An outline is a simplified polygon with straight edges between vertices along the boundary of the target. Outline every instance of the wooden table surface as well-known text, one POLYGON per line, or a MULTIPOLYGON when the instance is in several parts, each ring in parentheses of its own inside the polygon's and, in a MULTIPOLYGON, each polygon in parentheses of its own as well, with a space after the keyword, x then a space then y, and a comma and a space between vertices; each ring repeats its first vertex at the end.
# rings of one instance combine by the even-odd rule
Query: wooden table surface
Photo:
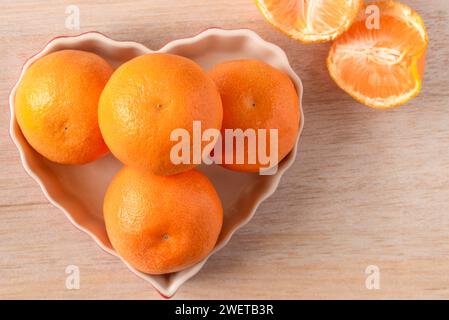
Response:
POLYGON ((180 289, 174 298, 449 298, 449 88, 447 73, 449 54, 449 1, 403 0, 421 13, 428 29, 430 40, 424 86, 421 95, 406 106, 389 111, 377 111, 361 106, 338 88, 329 77, 325 67, 328 44, 306 46, 289 39, 266 23, 251 0, 238 0, 76 1, 80 11, 80 31, 66 28, 66 7, 75 1, 23 1, 1 0, 0 5, 0 38, 1 52, 0 93, 2 104, 0 132, 0 298, 121 298, 156 299, 160 297, 148 284, 131 274, 119 260, 102 251, 87 235, 74 228, 61 212, 48 202, 38 186, 23 170, 16 148, 9 137, 9 116, 8 96, 25 59, 40 49, 54 36, 96 30, 118 40, 135 40, 155 49, 174 39, 191 36, 210 26, 229 28, 250 28, 285 50, 293 67, 304 82, 305 129, 301 140, 297 161, 283 179, 276 193, 261 206, 252 221, 235 235, 228 246, 210 259, 203 270, 180 289), (80 267, 80 290, 68 290, 65 286, 67 265, 80 267), (371 264, 380 269, 380 290, 367 290, 365 270, 371 264))

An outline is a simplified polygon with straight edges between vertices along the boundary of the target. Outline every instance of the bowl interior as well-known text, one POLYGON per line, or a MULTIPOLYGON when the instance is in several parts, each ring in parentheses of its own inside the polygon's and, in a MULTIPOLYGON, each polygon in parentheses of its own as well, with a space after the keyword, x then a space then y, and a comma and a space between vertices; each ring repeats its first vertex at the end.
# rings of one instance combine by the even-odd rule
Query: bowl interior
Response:
MULTIPOLYGON (((122 167, 121 163, 110 154, 90 164, 69 166, 57 164, 47 160, 32 149, 24 138, 14 116, 14 103, 15 87, 11 93, 10 101, 11 107, 11 134, 20 151, 25 169, 40 185, 51 202, 62 210, 77 227, 91 235, 100 246, 109 253, 116 255, 108 239, 103 221, 102 206, 104 194, 113 175, 122 167)), ((210 29, 192 38, 175 40, 157 51, 177 54, 190 58, 207 70, 216 64, 227 60, 247 58, 260 59, 287 73, 292 79, 301 99, 302 95, 302 86, 300 80, 290 67, 286 56, 280 48, 264 41, 251 30, 232 30, 210 29)), ((236 230, 250 220, 258 205, 275 190, 283 173, 292 163, 296 155, 296 148, 279 164, 277 172, 273 175, 264 175, 234 172, 215 165, 211 166, 203 165, 198 168, 207 175, 215 186, 222 201, 224 212, 224 221, 223 228, 216 246, 212 254, 224 246, 236 230)), ((120 42, 112 40, 98 33, 87 33, 73 37, 61 37, 53 39, 42 51, 28 60, 24 66, 22 73, 37 59, 51 52, 66 49, 76 49, 94 52, 107 60, 115 67, 137 56, 153 51, 140 44, 133 42, 120 42)), ((154 276, 139 272, 123 261, 136 274, 149 282, 165 296, 171 296, 187 280, 198 272, 207 259, 185 270, 171 274, 154 276)), ((303 126, 302 107, 298 106, 301 111, 300 133, 303 126)))

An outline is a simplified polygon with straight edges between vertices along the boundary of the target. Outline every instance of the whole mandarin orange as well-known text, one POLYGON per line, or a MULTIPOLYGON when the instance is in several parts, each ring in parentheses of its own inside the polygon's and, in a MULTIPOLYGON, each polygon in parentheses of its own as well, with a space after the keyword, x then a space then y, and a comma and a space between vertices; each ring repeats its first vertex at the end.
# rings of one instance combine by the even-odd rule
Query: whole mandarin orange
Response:
POLYGON ((103 140, 98 124, 98 103, 100 95, 113 70, 109 63, 96 54, 84 51, 74 50, 62 50, 47 55, 34 62, 27 70, 20 82, 15 97, 15 110, 17 120, 23 134, 30 145, 39 153, 51 161, 64 164, 82 164, 90 162, 107 153, 108 149, 103 140))
POLYGON ((104 216, 107 232, 113 247, 121 257, 137 269, 143 272, 151 274, 161 274, 175 272, 195 264, 207 256, 214 247, 221 230, 223 216, 221 202, 212 184, 205 175, 193 169, 186 172, 170 176, 158 176, 148 172, 141 172, 129 167, 124 167, 113 179, 107 191, 104 201, 104 216))
POLYGON ((171 54, 154 53, 144 55, 130 60, 117 69, 107 84, 101 96, 99 108, 99 121, 101 130, 106 143, 114 155, 126 165, 145 171, 160 175, 169 175, 185 171, 194 167, 193 160, 193 121, 200 121, 202 131, 211 128, 220 129, 222 120, 222 107, 219 93, 214 83, 200 67, 190 59, 171 54), (179 141, 171 141, 171 134, 176 129, 186 129, 190 137, 190 163, 175 164, 170 157, 171 149, 179 141))
MULTIPOLYGON (((262 162, 257 151, 261 143, 265 144, 267 156, 271 156, 270 150, 275 150, 270 144, 270 129, 277 130, 277 140, 278 148, 277 157, 279 162, 291 151, 296 142, 299 126, 300 117, 298 96, 294 84, 287 75, 264 62, 252 59, 229 61, 217 65, 208 72, 217 85, 222 98, 223 108, 223 122, 222 126, 223 146, 227 143, 225 129, 236 130, 240 129, 244 132, 248 129, 256 129, 256 148, 247 148, 251 145, 245 140, 244 150, 239 150, 237 139, 233 138, 233 146, 232 163, 225 163, 225 155, 223 155, 223 166, 236 171, 256 172, 269 166, 262 162), (259 134, 258 129, 266 129, 266 140, 259 134), (244 158, 243 163, 238 164, 237 157, 240 152, 244 158), (256 160, 252 164, 250 155, 256 160)), ((224 150, 223 154, 229 153, 224 150)))

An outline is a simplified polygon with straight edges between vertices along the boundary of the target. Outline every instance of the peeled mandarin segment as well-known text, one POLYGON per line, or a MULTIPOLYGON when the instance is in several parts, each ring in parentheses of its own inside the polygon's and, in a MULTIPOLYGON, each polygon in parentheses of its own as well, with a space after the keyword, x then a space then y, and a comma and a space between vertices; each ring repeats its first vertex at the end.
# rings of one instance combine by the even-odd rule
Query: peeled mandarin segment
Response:
POLYGON ((264 16, 271 24, 291 37, 306 43, 317 42, 323 42, 332 40, 349 28, 349 27, 356 17, 359 9, 362 6, 363 0, 256 0, 257 5, 264 16))
POLYGON ((378 7, 380 11, 379 28, 369 27, 366 19, 370 19, 365 10, 361 10, 359 16, 349 30, 335 41, 330 51, 327 62, 330 75, 343 90, 362 103, 372 108, 389 108, 403 104, 417 95, 421 88, 424 66, 425 53, 428 41, 427 34, 422 20, 418 14, 405 5, 391 1, 386 1, 369 4, 378 7))

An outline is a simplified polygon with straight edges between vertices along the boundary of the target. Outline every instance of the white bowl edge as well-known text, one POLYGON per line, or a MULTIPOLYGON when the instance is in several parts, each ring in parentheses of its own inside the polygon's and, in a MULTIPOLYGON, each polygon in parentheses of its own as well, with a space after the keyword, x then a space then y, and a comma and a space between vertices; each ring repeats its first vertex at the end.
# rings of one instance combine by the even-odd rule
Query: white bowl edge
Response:
POLYGON ((89 32, 74 36, 64 36, 53 38, 43 49, 26 61, 22 68, 20 76, 10 93, 9 99, 11 116, 10 127, 10 134, 19 151, 21 160, 25 170, 39 185, 47 199, 56 207, 63 211, 71 223, 94 239, 99 247, 111 254, 120 258, 131 271, 141 278, 151 283, 151 285, 165 297, 172 297, 183 283, 198 273, 209 257, 224 247, 230 240, 235 232, 248 223, 254 215, 259 205, 271 195, 273 194, 277 187, 283 174, 294 163, 298 149, 298 144, 304 125, 304 116, 302 104, 303 90, 303 86, 301 80, 291 67, 286 54, 280 47, 264 40, 254 32, 248 29, 240 29, 228 30, 217 28, 210 28, 192 37, 175 40, 167 44, 158 50, 152 50, 139 43, 131 41, 117 41, 97 32, 89 32), (288 74, 294 83, 299 95, 300 125, 296 143, 294 148, 288 158, 284 159, 279 167, 275 178, 270 187, 257 202, 253 206, 249 215, 237 225, 211 253, 202 261, 194 266, 182 271, 182 276, 167 286, 162 284, 154 279, 153 276, 142 273, 136 270, 120 257, 112 250, 104 245, 97 236, 75 221, 70 213, 58 202, 50 195, 45 184, 35 172, 30 167, 27 157, 19 139, 14 131, 15 121, 14 98, 17 87, 28 67, 35 61, 46 54, 54 47, 72 42, 83 40, 91 40, 106 43, 112 47, 120 48, 131 47, 139 51, 143 54, 153 52, 167 52, 178 46, 189 44, 194 44, 209 36, 229 37, 244 36, 269 48, 276 53, 287 69, 288 74))

